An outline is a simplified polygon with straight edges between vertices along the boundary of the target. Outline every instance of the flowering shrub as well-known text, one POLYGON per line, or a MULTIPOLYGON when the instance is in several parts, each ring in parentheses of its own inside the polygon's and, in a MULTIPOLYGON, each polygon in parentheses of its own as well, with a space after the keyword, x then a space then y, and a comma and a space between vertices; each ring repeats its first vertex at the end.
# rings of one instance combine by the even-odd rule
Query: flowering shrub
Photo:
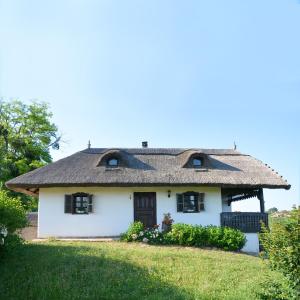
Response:
POLYGON ((133 242, 133 241, 146 243, 153 244, 158 244, 163 243, 163 234, 159 231, 158 226, 155 226, 155 228, 144 228, 144 225, 140 222, 133 222, 129 227, 127 231, 127 232, 122 235, 121 236, 121 240, 123 240, 129 242, 133 242))
POLYGON ((140 237, 140 233, 143 233, 144 229, 144 226, 142 222, 135 222, 131 223, 128 229, 125 233, 121 235, 121 239, 130 242, 140 240, 141 240, 142 234, 140 237))
POLYGON ((172 226, 171 232, 163 232, 159 231, 158 227, 151 229, 145 229, 141 222, 133 222, 130 226, 126 233, 122 235, 121 239, 128 242, 136 241, 137 242, 142 242, 152 244, 169 244, 200 247, 216 247, 221 249, 234 251, 239 250, 245 245, 246 241, 245 235, 241 231, 227 227, 209 226, 191 225, 179 223, 172 226))

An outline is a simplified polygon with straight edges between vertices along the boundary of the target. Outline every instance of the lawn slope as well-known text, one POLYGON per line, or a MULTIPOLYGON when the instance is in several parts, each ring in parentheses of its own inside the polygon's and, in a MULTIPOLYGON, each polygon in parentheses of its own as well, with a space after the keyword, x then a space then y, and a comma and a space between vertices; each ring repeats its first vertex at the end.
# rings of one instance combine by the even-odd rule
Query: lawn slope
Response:
POLYGON ((190 248, 150 246, 141 244, 129 244, 118 242, 100 242, 96 243, 80 242, 66 242, 51 241, 42 243, 29 243, 16 253, 13 253, 0 262, 0 299, 7 299, 256 299, 255 290, 259 289, 259 284, 266 274, 272 274, 259 258, 246 255, 219 251, 190 248))

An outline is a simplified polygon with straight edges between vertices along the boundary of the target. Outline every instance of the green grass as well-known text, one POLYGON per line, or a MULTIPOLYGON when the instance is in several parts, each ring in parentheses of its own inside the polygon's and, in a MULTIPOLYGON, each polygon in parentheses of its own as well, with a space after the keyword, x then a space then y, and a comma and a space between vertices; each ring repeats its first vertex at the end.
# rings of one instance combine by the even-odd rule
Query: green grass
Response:
POLYGON ((12 253, 0 261, 0 299, 132 299, 256 299, 255 291, 259 289, 259 284, 266 274, 274 275, 259 258, 246 255, 213 250, 207 250, 192 248, 150 246, 142 244, 114 242, 67 242, 51 241, 42 243, 28 243, 16 253, 12 253))

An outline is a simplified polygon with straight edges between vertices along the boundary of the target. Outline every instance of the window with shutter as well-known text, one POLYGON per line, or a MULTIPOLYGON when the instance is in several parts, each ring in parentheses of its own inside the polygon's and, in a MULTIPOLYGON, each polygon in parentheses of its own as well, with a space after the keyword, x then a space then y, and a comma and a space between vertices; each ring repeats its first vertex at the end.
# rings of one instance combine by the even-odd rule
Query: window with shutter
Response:
POLYGON ((177 212, 192 213, 201 212, 199 211, 204 211, 204 193, 191 192, 187 192, 182 194, 177 194, 177 212))
POLYGON ((70 195, 65 195, 65 213, 80 214, 85 214, 92 213, 93 211, 93 206, 92 195, 91 195, 84 193, 78 193, 70 195))
POLYGON ((199 194, 195 192, 187 192, 183 194, 184 203, 183 212, 188 213, 198 212, 198 198, 199 194))

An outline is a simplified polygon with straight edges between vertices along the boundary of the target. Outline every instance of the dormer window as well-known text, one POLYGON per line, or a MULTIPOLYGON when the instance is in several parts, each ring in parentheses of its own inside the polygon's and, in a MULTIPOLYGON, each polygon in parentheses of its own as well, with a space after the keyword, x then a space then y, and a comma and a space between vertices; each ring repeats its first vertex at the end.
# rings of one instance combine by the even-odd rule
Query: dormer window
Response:
POLYGON ((194 168, 201 168, 203 166, 203 162, 202 158, 193 158, 192 163, 194 168))
POLYGON ((114 149, 107 151, 101 155, 97 164, 97 168, 99 166, 105 167, 106 170, 110 170, 114 169, 119 170, 124 167, 128 167, 129 162, 128 161, 128 157, 129 155, 124 151, 116 149, 114 149))
POLYGON ((119 160, 116 158, 109 158, 107 161, 107 166, 110 167, 118 167, 119 163, 119 160))

